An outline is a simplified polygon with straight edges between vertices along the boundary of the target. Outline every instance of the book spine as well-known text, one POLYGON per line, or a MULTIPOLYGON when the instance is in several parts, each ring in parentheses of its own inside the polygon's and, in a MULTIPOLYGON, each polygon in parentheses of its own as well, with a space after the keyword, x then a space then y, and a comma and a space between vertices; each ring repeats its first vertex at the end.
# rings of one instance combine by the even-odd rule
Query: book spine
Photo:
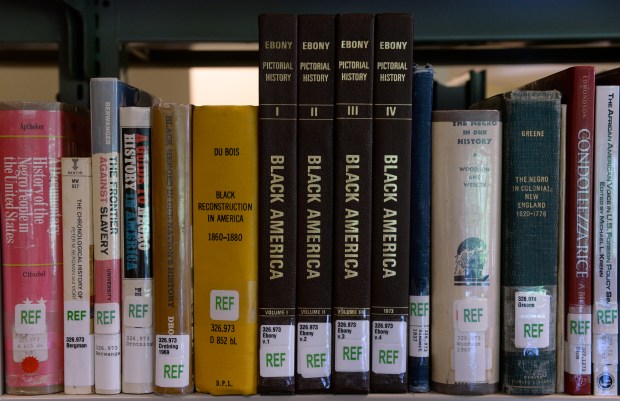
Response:
POLYGON ((595 105, 595 140, 594 215, 593 276, 593 305, 594 309, 593 334, 593 359, 594 395, 618 395, 617 385, 618 375, 618 310, 617 287, 618 273, 617 258, 618 236, 618 170, 619 102, 620 90, 618 86, 597 85, 595 105))
POLYGON ((150 107, 119 107, 119 120, 122 143, 122 157, 123 179, 122 183, 124 230, 122 297, 122 332, 122 392, 127 393, 139 394, 153 392, 153 348, 152 245, 150 148, 151 138, 150 107))
POLYGON ((408 364, 409 390, 415 392, 428 392, 430 388, 430 237, 431 214, 430 210, 431 194, 431 115, 434 71, 430 65, 424 68, 415 68, 413 76, 412 125, 412 140, 411 155, 412 171, 416 176, 411 181, 410 237, 409 322, 409 359, 408 364))
POLYGON ((372 203, 372 127, 374 38, 374 16, 369 14, 343 14, 336 17, 336 61, 335 94, 334 199, 333 307, 334 366, 332 384, 333 391, 337 393, 368 393, 370 388, 370 302, 372 203))
POLYGON ((574 69, 568 109, 567 133, 566 208, 565 226, 566 230, 566 259, 566 300, 565 305, 566 323, 565 336, 566 340, 565 351, 565 393, 577 395, 588 395, 592 393, 592 265, 592 229, 594 225, 592 218, 593 173, 594 123, 594 68, 589 68, 574 69))
POLYGON ((556 393, 564 393, 564 371, 565 353, 564 348, 566 344, 564 340, 565 324, 565 303, 566 299, 565 294, 566 290, 565 281, 565 236, 566 232, 565 228, 566 204, 566 156, 567 104, 561 104, 560 155, 560 162, 559 175, 560 187, 559 192, 560 196, 559 207, 558 238, 558 289, 556 321, 556 345, 557 349, 556 368, 556 393))
POLYGON ((514 91, 503 96, 504 130, 503 140, 502 263, 503 340, 502 354, 504 363, 502 378, 504 391, 510 394, 529 395, 555 394, 556 372, 556 321, 558 248, 560 140, 561 109, 559 91, 514 91), (533 369, 542 373, 538 375, 530 375, 533 369), (541 151, 546 155, 540 158, 541 151))
POLYGON ((155 393, 171 395, 189 394, 193 392, 192 346, 193 342, 192 329, 192 219, 191 120, 191 106, 182 104, 160 104, 152 106, 152 135, 151 139, 152 159, 153 259, 154 281, 153 285, 155 350, 155 393))
POLYGON ((80 124, 78 115, 60 110, 11 110, 1 109, 0 114, 0 150, 2 190, 0 194, 2 238, 2 254, 4 297, 4 309, 5 389, 8 394, 29 395, 55 393, 63 390, 63 364, 64 342, 63 336, 62 247, 61 157, 70 155, 72 136, 70 125, 80 124))
POLYGON ((94 307, 95 319, 95 392, 99 394, 116 394, 121 392, 121 314, 120 308, 121 296, 122 234, 122 216, 120 142, 118 115, 119 104, 118 81, 110 79, 91 80, 91 130, 92 148, 93 220, 95 303, 94 307))
POLYGON ((333 138, 335 33, 335 18, 331 15, 301 15, 298 22, 298 148, 298 215, 297 296, 297 370, 295 382, 297 392, 326 392, 331 388, 332 352, 332 304, 333 198, 333 138))
POLYGON ((437 111, 433 113, 432 132, 432 182, 431 295, 431 345, 431 388, 436 391, 451 394, 487 394, 499 391, 499 341, 500 323, 499 319, 500 291, 499 279, 500 259, 501 129, 499 112, 492 110, 471 110, 467 111, 437 111))
POLYGON ((91 161, 90 157, 78 158, 63 157, 61 162, 62 170, 63 262, 64 322, 64 393, 69 394, 90 394, 94 392, 94 340, 92 306, 93 308, 92 277, 93 262, 92 255, 92 186, 91 161))
POLYGON ((194 330, 197 340, 194 349, 196 391, 218 395, 236 394, 251 395, 257 392, 258 348, 257 335, 258 211, 258 109, 252 106, 205 106, 193 108, 193 194, 194 242, 201 245, 194 249, 195 266, 194 279, 195 292, 202 295, 194 300, 194 330))
POLYGON ((261 14, 259 18, 259 206, 262 211, 259 215, 259 266, 259 367, 258 390, 260 394, 277 393, 293 393, 295 389, 295 308, 297 224, 296 210, 297 206, 297 73, 297 16, 290 14, 261 14))
MULTIPOLYGON (((0 348, 0 377, 4 378, 5 374, 5 364, 4 360, 6 351, 5 352, 4 333, 4 319, 0 317, 0 341, 2 341, 2 345, 0 348)), ((4 311, 3 284, 2 274, 0 274, 0 311, 4 311)), ((4 394, 5 390, 4 380, 0 380, 0 394, 4 394)), ((3 246, 0 245, 0 272, 2 272, 2 266, 3 261, 2 254, 2 250, 3 246)))
POLYGON ((374 95, 373 126, 372 252, 371 305, 371 392, 407 392, 407 361, 409 286, 410 202, 411 174, 413 41, 413 17, 409 14, 377 14, 375 21, 374 95))

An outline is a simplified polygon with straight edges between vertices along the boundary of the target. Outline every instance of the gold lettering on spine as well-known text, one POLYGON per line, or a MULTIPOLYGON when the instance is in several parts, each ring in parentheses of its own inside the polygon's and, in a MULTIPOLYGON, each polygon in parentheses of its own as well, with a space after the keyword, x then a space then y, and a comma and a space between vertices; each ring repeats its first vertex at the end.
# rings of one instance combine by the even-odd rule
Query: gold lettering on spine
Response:
MULTIPOLYGON (((306 215, 306 263, 307 279, 311 279, 320 277, 321 255, 321 212, 308 207, 306 215)), ((307 160, 307 204, 312 205, 317 203, 321 204, 321 179, 322 159, 320 155, 308 155, 307 160)))
MULTIPOLYGON (((398 235, 397 224, 397 211, 386 207, 383 208, 382 240, 382 254, 383 278, 393 277, 397 275, 396 266, 397 268, 397 239, 398 235)), ((387 207, 389 203, 398 204, 398 177, 397 173, 398 165, 398 155, 384 155, 383 162, 383 189, 384 193, 383 200, 384 205, 387 207)))
MULTIPOLYGON (((344 263, 345 279, 354 278, 358 276, 357 268, 359 267, 359 210, 347 207, 345 210, 344 263)), ((360 197, 359 175, 357 173, 360 167, 360 155, 346 155, 345 160, 346 161, 345 170, 346 177, 345 182, 345 203, 353 202, 358 203, 357 207, 359 207, 360 197)))
MULTIPOLYGON (((284 212, 273 207, 270 208, 269 251, 270 280, 279 279, 284 277, 284 212)), ((285 190, 283 173, 285 157, 282 155, 272 155, 270 158, 270 171, 271 175, 270 182, 270 204, 284 203, 285 200, 284 195, 285 190)))

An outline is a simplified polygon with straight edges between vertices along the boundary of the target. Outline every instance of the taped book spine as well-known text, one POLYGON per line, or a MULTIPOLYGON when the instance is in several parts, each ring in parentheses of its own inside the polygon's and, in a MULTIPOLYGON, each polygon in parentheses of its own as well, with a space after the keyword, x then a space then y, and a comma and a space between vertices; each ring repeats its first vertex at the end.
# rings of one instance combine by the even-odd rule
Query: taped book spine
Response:
POLYGON ((495 393, 499 390, 500 286, 499 278, 500 262, 501 134, 500 113, 495 110, 465 110, 461 111, 434 111, 432 123, 432 180, 431 295, 431 345, 431 389, 442 393, 466 395, 495 393))
POLYGON ((192 323, 193 292, 192 285, 192 179, 191 158, 192 154, 191 129, 192 106, 184 104, 160 104, 152 107, 152 176, 153 239, 154 301, 155 369, 154 373, 155 385, 154 392, 158 394, 177 395, 194 392, 192 353, 193 338, 192 323))

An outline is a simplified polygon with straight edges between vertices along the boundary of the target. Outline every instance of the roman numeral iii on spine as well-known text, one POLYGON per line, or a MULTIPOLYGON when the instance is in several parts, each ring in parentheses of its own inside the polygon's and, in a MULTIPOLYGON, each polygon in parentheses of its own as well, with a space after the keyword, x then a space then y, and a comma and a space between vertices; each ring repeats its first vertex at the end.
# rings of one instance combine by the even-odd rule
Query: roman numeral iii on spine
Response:
POLYGON ((343 14, 336 17, 336 66, 334 154, 334 203, 333 326, 334 350, 333 391, 337 393, 368 393, 370 389, 370 299, 372 172, 372 125, 374 30, 374 16, 367 14, 343 14))

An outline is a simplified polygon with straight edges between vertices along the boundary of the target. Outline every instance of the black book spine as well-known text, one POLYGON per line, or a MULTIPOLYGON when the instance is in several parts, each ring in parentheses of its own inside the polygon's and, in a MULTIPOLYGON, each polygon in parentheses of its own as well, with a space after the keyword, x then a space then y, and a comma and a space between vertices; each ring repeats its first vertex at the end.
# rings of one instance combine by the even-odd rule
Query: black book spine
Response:
POLYGON ((371 335, 372 340, 371 377, 371 392, 407 392, 407 343, 409 292, 410 201, 411 174, 413 46, 413 18, 411 14, 377 14, 375 22, 374 101, 373 120, 373 177, 372 222, 371 335))
POLYGON ((262 14, 259 18, 259 234, 259 295, 258 304, 259 342, 259 367, 258 390, 260 394, 279 393, 294 393, 295 339, 296 234, 297 150, 297 16, 285 14, 262 14))
POLYGON ((333 235, 333 147, 335 20, 333 15, 300 15, 298 19, 298 206, 297 305, 297 367, 295 383, 297 392, 328 392, 331 386, 332 265, 333 235))
POLYGON ((369 14, 344 14, 338 16, 336 22, 336 108, 334 162, 334 273, 333 277, 334 351, 333 391, 337 393, 368 393, 370 389, 370 308, 372 167, 372 124, 374 29, 374 16, 369 14))

